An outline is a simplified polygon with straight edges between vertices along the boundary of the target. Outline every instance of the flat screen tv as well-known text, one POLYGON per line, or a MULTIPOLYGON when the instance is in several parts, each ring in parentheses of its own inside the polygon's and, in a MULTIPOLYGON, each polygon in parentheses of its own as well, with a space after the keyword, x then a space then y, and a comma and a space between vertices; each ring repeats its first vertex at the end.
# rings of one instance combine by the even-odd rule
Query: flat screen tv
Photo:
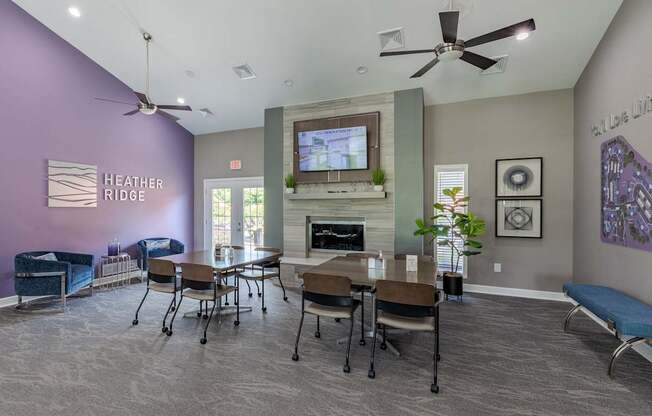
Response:
POLYGON ((337 170, 368 170, 367 139, 367 126, 360 126, 352 127, 300 132, 298 133, 299 161, 299 171, 304 172, 330 171, 337 170))

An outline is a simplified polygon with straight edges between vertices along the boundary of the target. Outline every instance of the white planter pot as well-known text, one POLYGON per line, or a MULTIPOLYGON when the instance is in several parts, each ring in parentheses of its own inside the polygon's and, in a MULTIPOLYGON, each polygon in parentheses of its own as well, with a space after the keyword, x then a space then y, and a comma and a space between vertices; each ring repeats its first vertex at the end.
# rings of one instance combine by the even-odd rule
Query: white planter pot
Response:
POLYGON ((374 185, 373 188, 374 191, 379 192, 383 191, 384 187, 383 185, 374 185))
POLYGON ((288 194, 293 194, 295 189, 293 188, 286 188, 285 192, 288 194))

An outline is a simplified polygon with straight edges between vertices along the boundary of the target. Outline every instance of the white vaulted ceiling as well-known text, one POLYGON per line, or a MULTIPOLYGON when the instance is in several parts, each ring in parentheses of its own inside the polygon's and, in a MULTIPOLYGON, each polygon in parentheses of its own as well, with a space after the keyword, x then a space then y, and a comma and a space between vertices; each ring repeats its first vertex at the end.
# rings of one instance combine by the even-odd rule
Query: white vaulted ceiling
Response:
POLYGON ((420 79, 409 79, 410 75, 431 59, 430 55, 378 58, 380 47, 377 32, 398 27, 404 27, 406 49, 431 48, 442 39, 437 12, 447 9, 448 0, 40 0, 13 0, 18 5, 132 88, 141 92, 144 88, 145 57, 141 31, 146 30, 155 37, 151 52, 152 66, 152 97, 155 102, 175 103, 181 95, 193 109, 208 108, 216 115, 204 118, 196 111, 191 113, 175 112, 183 126, 195 134, 251 127, 263 125, 263 108, 403 89, 424 87, 427 104, 432 104, 573 87, 623 0, 461 0, 470 11, 459 23, 459 38, 466 39, 533 17, 538 28, 525 42, 510 38, 473 48, 474 52, 488 56, 509 55, 507 71, 500 75, 480 76, 478 69, 460 61, 440 64, 420 79), (248 62, 258 78, 244 81, 237 78, 231 67, 248 62), (68 7, 75 5, 83 14, 77 20, 69 15, 68 7), (361 76, 355 69, 363 64, 369 71, 361 76), (283 84, 288 78, 294 82, 292 88, 283 84), (194 79, 185 74, 189 70, 195 73, 194 79))

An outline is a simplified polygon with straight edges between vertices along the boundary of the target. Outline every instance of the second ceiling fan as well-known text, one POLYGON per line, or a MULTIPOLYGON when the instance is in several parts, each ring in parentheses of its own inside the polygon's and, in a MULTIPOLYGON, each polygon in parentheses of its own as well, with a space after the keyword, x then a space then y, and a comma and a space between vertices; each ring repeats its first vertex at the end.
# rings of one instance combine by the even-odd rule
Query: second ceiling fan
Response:
POLYGON ((529 32, 536 30, 534 19, 529 19, 524 21, 465 41, 457 37, 460 11, 446 11, 439 13, 439 17, 443 36, 443 42, 436 45, 434 49, 411 50, 405 51, 381 52, 380 57, 412 54, 433 53, 437 56, 433 59, 409 78, 419 78, 441 61, 452 61, 458 59, 462 60, 484 70, 489 68, 497 63, 497 61, 469 51, 465 49, 471 47, 529 32))

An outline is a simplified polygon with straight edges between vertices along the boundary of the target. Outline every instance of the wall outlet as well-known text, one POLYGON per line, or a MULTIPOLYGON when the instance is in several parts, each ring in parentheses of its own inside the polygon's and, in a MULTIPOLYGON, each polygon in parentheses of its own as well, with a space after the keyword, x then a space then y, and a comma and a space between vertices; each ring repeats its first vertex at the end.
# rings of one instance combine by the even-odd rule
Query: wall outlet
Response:
POLYGON ((494 272, 496 273, 500 273, 502 270, 502 264, 500 263, 494 263, 494 272))

